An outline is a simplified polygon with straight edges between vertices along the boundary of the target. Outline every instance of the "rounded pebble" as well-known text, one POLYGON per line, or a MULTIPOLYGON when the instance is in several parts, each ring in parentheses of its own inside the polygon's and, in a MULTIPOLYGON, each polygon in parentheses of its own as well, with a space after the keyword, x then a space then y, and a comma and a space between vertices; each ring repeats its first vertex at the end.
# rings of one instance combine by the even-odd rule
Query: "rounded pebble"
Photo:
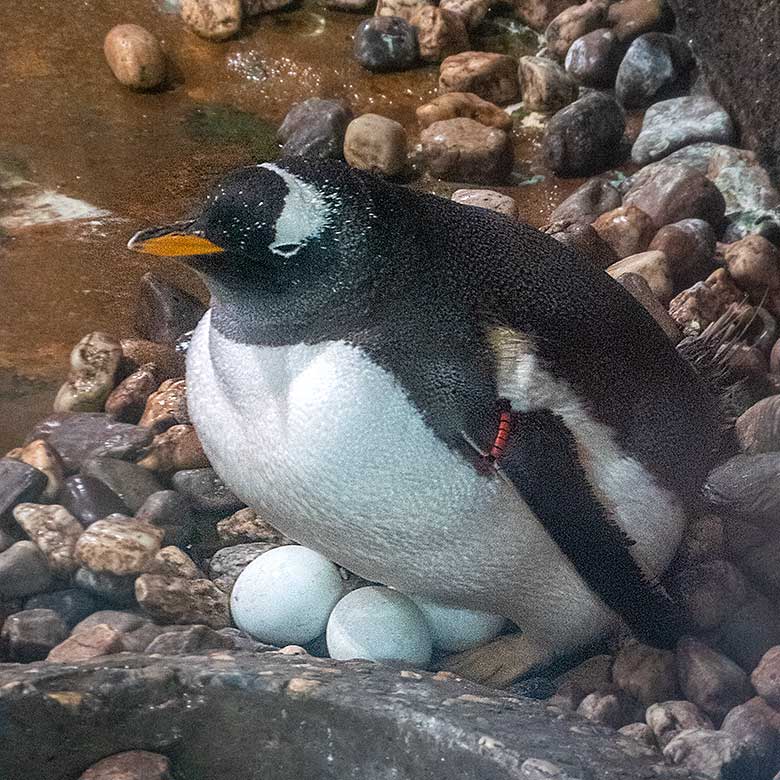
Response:
POLYGON ((108 64, 117 80, 126 87, 138 90, 151 90, 157 88, 164 81, 166 73, 165 56, 158 40, 151 32, 136 24, 120 24, 110 30, 104 39, 104 54, 108 64))
POLYGON ((490 613, 446 606, 418 596, 413 596, 412 599, 423 614, 430 630, 434 647, 445 652, 460 652, 485 643, 493 639, 500 634, 506 622, 504 617, 490 613))
POLYGON ((358 658, 381 662, 398 662, 424 667, 429 664, 432 652, 432 636, 423 613, 411 599, 398 592, 382 586, 369 586, 351 592, 338 602, 328 621, 326 634, 328 650, 332 658, 343 660, 358 658))
POLYGON ((231 612, 237 626, 260 641, 280 646, 306 644, 319 636, 325 629, 330 614, 343 593, 343 583, 337 567, 317 552, 301 546, 289 545, 271 550, 257 558, 245 568, 236 581, 231 594, 231 612))

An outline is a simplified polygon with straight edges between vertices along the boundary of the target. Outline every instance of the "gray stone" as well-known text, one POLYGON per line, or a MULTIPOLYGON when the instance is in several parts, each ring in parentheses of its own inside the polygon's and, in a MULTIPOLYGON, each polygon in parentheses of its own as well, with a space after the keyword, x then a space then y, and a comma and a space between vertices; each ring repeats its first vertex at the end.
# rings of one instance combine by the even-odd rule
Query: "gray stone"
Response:
POLYGON ((780 491, 776 490, 780 476, 780 453, 771 452, 753 455, 743 454, 734 456, 714 469, 709 475, 704 487, 704 495, 708 502, 718 511, 737 513, 754 522, 763 526, 768 526, 776 522, 780 509, 780 491))
POLYGON ((769 777, 777 769, 778 761, 777 751, 780 746, 780 734, 774 725, 777 720, 777 714, 762 698, 756 697, 732 709, 727 715, 722 723, 721 730, 731 734, 741 741, 753 757, 756 767, 756 774, 760 777, 769 777))
POLYGON ((68 637, 68 629, 61 617, 51 609, 28 609, 16 613, 7 618, 2 627, 0 638, 5 655, 10 661, 26 663, 45 659, 51 649, 68 637))
POLYGON ((131 750, 104 758, 91 766, 78 780, 172 780, 171 767, 171 762, 166 756, 146 751, 131 750))
POLYGON ((610 29, 601 28, 590 32, 574 41, 566 56, 565 63, 566 70, 582 85, 588 87, 610 87, 614 84, 616 76, 625 48, 610 29))
POLYGON ((343 157, 343 146, 347 126, 353 118, 353 113, 345 101, 312 97, 293 106, 287 114, 277 133, 278 140, 283 144, 282 151, 284 155, 296 155, 317 158, 332 158, 337 159, 343 157))
POLYGON ((97 572, 81 567, 74 576, 74 583, 78 586, 119 606, 134 604, 134 586, 135 576, 133 575, 119 577, 108 572, 97 572))
POLYGON ((230 637, 223 635, 207 626, 200 625, 186 627, 185 630, 161 633, 146 647, 145 652, 149 654, 172 655, 181 655, 190 654, 194 655, 203 654, 212 650, 221 649, 233 649, 234 643, 230 637))
POLYGON ((36 595, 27 599, 24 604, 25 610, 35 610, 40 609, 53 611, 61 618, 69 630, 86 618, 101 608, 101 602, 88 592, 77 588, 68 588, 61 590, 36 595))
POLYGON ((32 541, 21 541, 16 543, 0 555, 0 600, 12 599, 26 596, 41 592, 49 589, 53 581, 46 557, 32 541))
POLYGON ((726 732, 703 729, 691 729, 680 732, 664 749, 662 754, 673 763, 682 765, 692 771, 701 773, 714 780, 739 780, 756 777, 756 761, 750 750, 734 736, 726 732))
POLYGON ((163 490, 151 494, 136 513, 136 519, 141 520, 157 527, 164 531, 163 546, 172 544, 181 545, 185 543, 189 536, 193 522, 191 502, 184 496, 175 490, 163 490))
POLYGON ((662 33, 648 33, 637 38, 630 46, 619 67, 615 84, 616 97, 621 104, 629 108, 641 108, 649 105, 657 100, 669 97, 683 85, 693 61, 690 51, 681 40, 674 36, 662 33))
POLYGON ((629 780, 693 780, 691 773, 671 767, 642 745, 607 733, 600 727, 552 714, 544 704, 454 679, 419 672, 412 677, 400 670, 360 661, 343 662, 277 653, 241 654, 224 651, 216 658, 200 656, 176 658, 124 655, 60 667, 51 664, 27 667, 23 682, 16 667, 0 668, 0 709, 4 714, 4 738, 14 749, 0 752, 0 777, 51 780, 76 776, 99 759, 130 749, 168 752, 175 745, 177 774, 202 780, 259 777, 287 780, 326 777, 381 777, 391 772, 395 780, 530 780, 527 770, 554 766, 562 778, 629 780), (89 701, 89 719, 80 706, 60 706, 57 701, 89 701), (262 735, 263 749, 247 749, 262 735), (403 744, 403 750, 388 750, 388 745, 403 744))
POLYGON ((204 468, 179 471, 172 477, 173 487, 188 499, 193 509, 200 511, 227 514, 235 512, 245 505, 224 485, 220 478, 212 468, 204 468))
POLYGON ((587 181, 556 207, 550 216, 549 222, 567 221, 591 223, 602 214, 617 208, 621 205, 621 196, 617 189, 605 178, 592 178, 587 181))
POLYGON ((699 142, 712 142, 728 144, 734 140, 734 129, 730 118, 720 105, 710 98, 702 96, 686 96, 663 101, 654 104, 647 110, 640 133, 632 148, 632 161, 641 166, 664 157, 682 147, 699 142))
POLYGON ((153 436, 152 431, 138 426, 114 421, 110 416, 102 413, 59 413, 50 416, 36 426, 28 436, 26 442, 43 438, 58 452, 67 471, 77 471, 83 461, 91 457, 106 457, 132 459, 151 443, 153 436))
POLYGON ((102 481, 94 477, 78 474, 67 478, 64 482, 59 498, 61 504, 73 514, 84 526, 88 526, 97 521, 111 514, 129 514, 130 511, 121 498, 102 481))
POLYGON ((682 731, 692 729, 711 729, 713 725, 710 719, 692 702, 680 700, 672 700, 651 705, 646 712, 646 721, 653 731, 659 746, 663 748, 682 731))
POLYGON ((149 271, 140 280, 135 321, 135 329, 140 337, 151 341, 173 345, 181 335, 195 328, 207 308, 201 301, 180 288, 159 278, 149 271))
POLYGON ((221 589, 227 593, 231 592, 233 585, 240 574, 250 563, 262 554, 278 546, 276 543, 262 542, 252 542, 254 543, 240 544, 223 548, 215 552, 209 563, 208 576, 221 589))
POLYGON ((148 619, 143 616, 133 612, 119 610, 105 609, 93 613, 78 623, 72 630, 72 634, 91 631, 95 627, 99 625, 106 625, 121 634, 128 634, 148 623, 148 619))
POLYGON ((47 484, 47 477, 43 472, 21 461, 10 458, 0 458, 0 518, 8 512, 18 503, 33 501, 37 500, 47 484))
POLYGON ((625 121, 621 109, 611 97, 602 93, 592 93, 584 96, 554 115, 548 123, 543 140, 543 152, 546 163, 558 174, 565 176, 583 176, 598 173, 618 162, 622 154, 622 141, 625 128, 625 121))
POLYGON ((358 25, 354 37, 354 57, 365 69, 375 72, 404 70, 414 65, 419 58, 419 51, 416 29, 405 18, 393 16, 376 16, 365 20, 358 25))
POLYGON ((136 512, 152 494, 161 490, 162 486, 154 475, 147 470, 135 464, 109 457, 93 457, 83 463, 81 470, 82 475, 98 479, 116 494, 131 512, 136 512))
POLYGON ((773 646, 780 644, 780 616, 776 607, 764 594, 756 594, 738 608, 730 612, 720 626, 718 633, 718 647, 744 669, 749 670, 754 669, 759 662, 763 654, 773 646))

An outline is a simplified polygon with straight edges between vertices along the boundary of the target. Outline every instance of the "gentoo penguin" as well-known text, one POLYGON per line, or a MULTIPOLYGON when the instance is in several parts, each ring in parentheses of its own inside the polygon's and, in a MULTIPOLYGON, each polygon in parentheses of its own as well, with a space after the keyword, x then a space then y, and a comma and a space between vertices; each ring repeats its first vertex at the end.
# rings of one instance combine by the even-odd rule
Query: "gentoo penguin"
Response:
POLYGON ((580 255, 533 228, 495 213, 408 190, 337 162, 290 158, 235 170, 218 184, 194 219, 135 234, 129 248, 158 255, 180 256, 206 280, 212 304, 195 331, 186 360, 190 414, 210 461, 230 488, 282 532, 369 580, 448 604, 505 615, 522 630, 459 658, 453 669, 497 686, 600 638, 624 622, 642 640, 669 647, 684 628, 677 608, 657 584, 682 538, 686 508, 695 498, 715 455, 719 413, 717 400, 644 310, 622 287, 580 255))

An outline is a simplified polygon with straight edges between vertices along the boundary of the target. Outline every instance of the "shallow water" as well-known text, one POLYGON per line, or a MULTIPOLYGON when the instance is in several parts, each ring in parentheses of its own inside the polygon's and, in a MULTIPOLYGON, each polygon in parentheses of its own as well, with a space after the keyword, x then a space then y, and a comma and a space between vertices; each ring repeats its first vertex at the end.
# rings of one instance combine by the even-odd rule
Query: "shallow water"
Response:
MULTIPOLYGON (((0 454, 12 446, 50 407, 54 391, 67 372, 67 353, 83 334, 97 328, 119 336, 130 335, 137 279, 151 269, 193 291, 200 285, 182 266, 125 250, 127 239, 137 228, 180 218, 196 201, 211 179, 227 168, 275 155, 274 130, 292 104, 311 96, 348 98, 357 112, 372 111, 400 120, 415 137, 414 109, 435 95, 438 67, 373 76, 351 60, 352 34, 362 16, 325 10, 313 4, 252 20, 238 39, 222 43, 205 42, 186 30, 164 1, 39 0, 34 3, 3 3, 0 12, 0 279, 4 305, 0 309, 0 454), (130 22, 141 24, 158 35, 171 62, 169 88, 153 94, 136 94, 116 83, 102 55, 103 36, 113 25, 130 22)), ((517 180, 530 183, 506 189, 518 200, 523 218, 538 226, 579 181, 551 178, 538 163, 539 131, 521 130, 517 137, 517 180)), ((500 20, 485 29, 485 49, 508 45, 500 20)), ((526 35, 509 41, 515 54, 534 49, 526 35)), ((455 187, 423 181, 418 186, 447 194, 455 187)))

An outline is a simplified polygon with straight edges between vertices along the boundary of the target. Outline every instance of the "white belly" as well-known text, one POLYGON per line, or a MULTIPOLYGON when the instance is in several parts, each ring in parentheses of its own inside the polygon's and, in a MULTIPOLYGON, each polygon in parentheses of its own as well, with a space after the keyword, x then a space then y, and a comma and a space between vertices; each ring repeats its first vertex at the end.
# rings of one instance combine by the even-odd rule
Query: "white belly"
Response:
MULTIPOLYGON (((270 348, 234 344, 209 327, 209 312, 197 328, 188 353, 187 374, 190 413, 213 466, 235 493, 291 538, 318 551, 365 578, 448 603, 505 615, 529 631, 538 631, 573 646, 598 635, 615 617, 594 597, 524 503, 502 480, 483 477, 435 437, 392 377, 359 350, 342 342, 270 348)), ((580 440, 591 474, 602 494, 608 497, 622 527, 638 541, 634 552, 652 577, 665 567, 678 544, 683 522, 682 513, 669 494, 659 488, 639 464, 619 452, 607 430, 587 417, 574 399, 536 368, 529 354, 500 390, 518 409, 543 405, 548 394, 563 417, 576 422, 588 441, 580 440)))

